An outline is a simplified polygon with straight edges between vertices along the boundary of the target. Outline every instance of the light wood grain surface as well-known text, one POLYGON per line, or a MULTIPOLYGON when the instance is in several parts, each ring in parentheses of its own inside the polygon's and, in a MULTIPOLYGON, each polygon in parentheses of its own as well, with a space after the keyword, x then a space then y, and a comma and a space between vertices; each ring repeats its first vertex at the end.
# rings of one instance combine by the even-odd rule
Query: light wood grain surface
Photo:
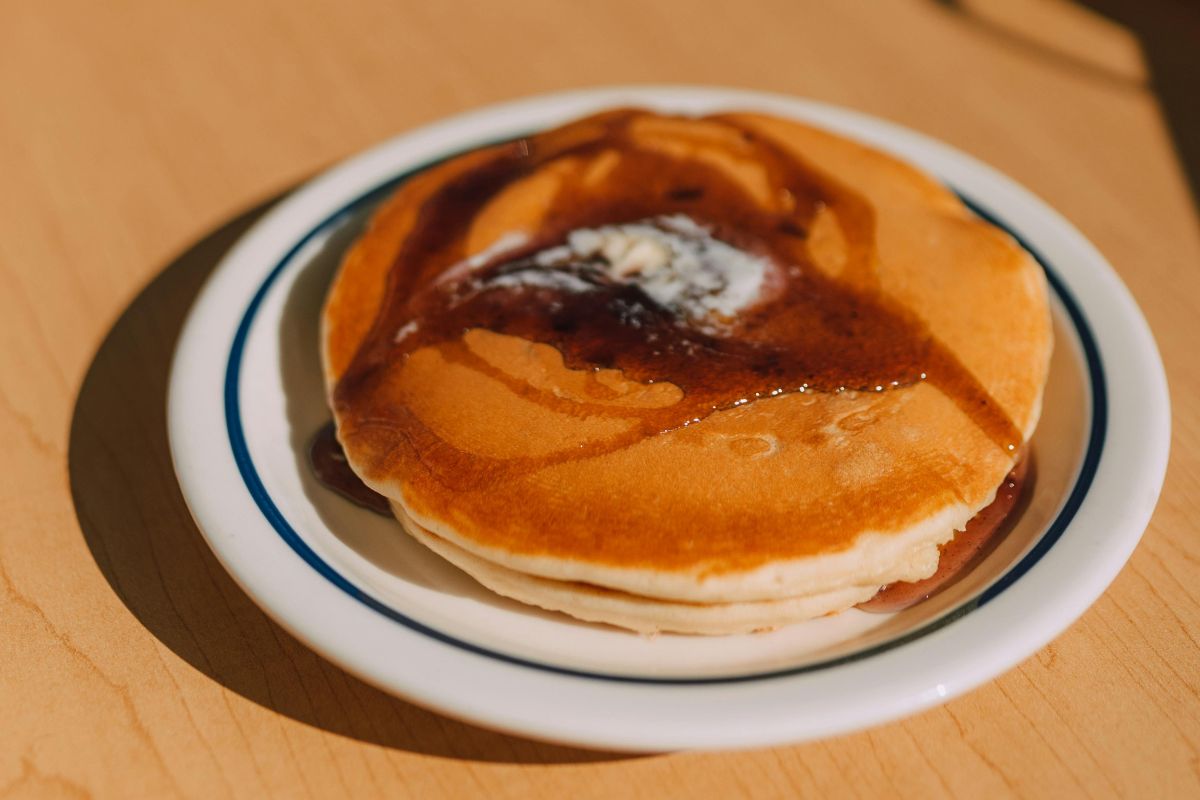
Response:
POLYGON ((1200 243, 1195 206, 1136 34, 1109 20, 1052 2, 968 3, 968 15, 936 2, 507 2, 150 2, 10 2, 0 6, 0 421, 5 448, 0 475, 0 797, 565 797, 1200 796, 1200 357, 1200 243), (942 138, 1011 174, 1065 214, 1108 255, 1140 303, 1160 343, 1172 388, 1175 438, 1164 493, 1144 540, 1113 586, 1078 623, 1022 666, 966 696, 916 717, 839 739, 757 751, 629 757, 533 743, 453 722, 370 688, 297 643, 255 607, 216 563, 184 508, 169 462, 163 408, 169 357, 184 313, 216 260, 270 201, 329 163, 413 126, 484 103, 547 90, 646 81, 725 84, 785 92, 859 108, 942 138))

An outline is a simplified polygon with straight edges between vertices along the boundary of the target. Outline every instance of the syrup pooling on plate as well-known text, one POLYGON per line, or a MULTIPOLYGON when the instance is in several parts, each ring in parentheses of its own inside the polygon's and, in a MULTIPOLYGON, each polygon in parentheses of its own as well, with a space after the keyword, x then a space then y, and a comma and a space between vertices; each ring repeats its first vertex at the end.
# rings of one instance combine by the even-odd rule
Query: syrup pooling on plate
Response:
POLYGON ((1032 461, 1032 453, 1027 447, 997 490, 995 499, 976 514, 962 531, 958 531, 953 538, 940 547, 937 571, 927 579, 913 582, 897 582, 884 587, 871 599, 856 606, 861 609, 877 613, 888 613, 902 610, 925 600, 946 588, 976 565, 1007 534, 1012 519, 1021 516, 1013 511, 1027 496, 1036 474, 1032 461))
POLYGON ((862 197, 762 135, 722 115, 683 127, 674 118, 622 109, 483 151, 472 168, 457 173, 427 198, 389 273, 384 301, 370 331, 334 389, 334 402, 345 430, 376 428, 372 435, 388 437, 391 448, 413 453, 446 484, 464 487, 531 471, 559 461, 600 455, 672 429, 698 423, 713 412, 792 392, 895 391, 926 379, 955 401, 1000 448, 1015 449, 1022 437, 1010 419, 951 351, 933 338, 924 322, 879 290, 875 273, 874 211, 862 197), (618 418, 627 424, 620 435, 561 452, 503 459, 461 458, 406 409, 395 387, 394 373, 414 352, 432 347, 448 363, 468 366, 501 382, 525 399, 583 419, 618 418), (674 216, 684 216, 717 240, 769 263, 772 268, 757 302, 711 324, 659 304, 637 283, 613 280, 602 261, 589 256, 546 264, 538 256, 564 246, 573 232, 619 225, 654 225, 674 216), (483 259, 466 248, 472 222, 502 191, 542 170, 555 170, 560 182, 536 233, 483 259), (596 372, 586 401, 568 399, 500 370, 479 355, 472 340, 496 333, 555 348, 567 368, 596 372), (822 271, 808 253, 807 236, 821 214, 833 215, 846 243, 846 266, 835 279, 822 271), (610 402, 630 381, 640 385, 649 399, 637 408, 610 402), (554 280, 505 279, 540 267, 554 280))
POLYGON ((353 471, 346 458, 344 451, 336 437, 335 423, 329 422, 318 430, 311 441, 308 450, 309 465, 318 482, 359 506, 388 517, 393 516, 387 498, 367 487, 353 471))

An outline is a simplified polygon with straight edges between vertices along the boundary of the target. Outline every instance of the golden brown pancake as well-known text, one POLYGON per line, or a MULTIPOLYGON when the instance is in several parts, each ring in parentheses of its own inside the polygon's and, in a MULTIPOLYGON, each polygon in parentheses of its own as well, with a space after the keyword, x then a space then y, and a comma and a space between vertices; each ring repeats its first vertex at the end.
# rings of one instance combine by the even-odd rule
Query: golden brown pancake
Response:
POLYGON ((877 594, 879 587, 875 583, 774 600, 721 603, 680 602, 647 597, 586 583, 556 580, 516 571, 483 559, 426 530, 411 520, 400 504, 395 504, 394 513, 405 529, 417 540, 496 593, 544 609, 563 612, 581 620, 610 624, 644 633, 674 632, 715 635, 768 630, 793 622, 801 621, 868 600, 877 594))
POLYGON ((936 569, 939 547, 990 501, 1037 420, 1052 343, 1045 285, 1040 269, 1009 236, 973 216, 950 191, 913 168, 864 146, 794 122, 750 113, 684 119, 628 109, 602 113, 545 133, 464 154, 427 170, 401 185, 345 259, 323 312, 324 363, 331 406, 348 461, 365 483, 393 501, 411 534, 500 593, 586 618, 635 628, 724 632, 765 627, 847 608, 888 582, 923 579, 936 569), (724 606, 708 617, 674 614, 680 604, 724 606), (578 598, 619 598, 623 607, 578 598))

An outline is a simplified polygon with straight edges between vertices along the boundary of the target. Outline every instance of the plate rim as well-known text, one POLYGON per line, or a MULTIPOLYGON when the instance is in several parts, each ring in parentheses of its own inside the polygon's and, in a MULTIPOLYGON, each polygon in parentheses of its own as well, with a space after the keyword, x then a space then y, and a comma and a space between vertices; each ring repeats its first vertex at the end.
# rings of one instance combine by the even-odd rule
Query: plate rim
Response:
MULTIPOLYGON (((544 95, 483 108, 399 135, 322 174, 292 194, 251 228, 224 258, 198 296, 181 335, 172 369, 168 406, 172 458, 189 507, 201 531, 225 567, 266 612, 312 647, 370 682, 449 714, 521 734, 593 746, 657 750, 676 747, 753 746, 840 732, 915 711, 966 690, 1002 672, 1062 631, 1103 592, 1140 538, 1160 488, 1169 444, 1169 409, 1161 363, 1144 319, 1107 262, 1069 223, 1009 179, 944 144, 860 113, 797 98, 709 87, 614 87, 544 95), (486 126, 510 126, 509 136, 537 126, 528 117, 575 116, 591 108, 628 102, 675 105, 682 100, 687 104, 746 105, 786 113, 828 128, 857 128, 849 134, 895 153, 896 149, 928 150, 1011 195, 1007 201, 1030 208, 1051 225, 1048 233, 1071 245, 1107 285, 1101 296, 1115 302, 1118 316, 1144 367, 1145 384, 1160 390, 1145 392, 1147 410, 1167 413, 1144 439, 1142 486, 1153 497, 1119 528, 1122 535, 1109 534, 1108 548, 1084 587, 1076 583, 1062 604, 1041 615, 1040 624, 986 664, 965 662, 944 681, 919 681, 898 697, 878 698, 871 709, 840 707, 831 719, 794 721, 787 726, 759 715, 741 715, 761 727, 723 727, 724 734, 699 731, 692 713, 685 725, 644 726, 640 732, 628 728, 639 716, 612 715, 601 724, 565 725, 546 719, 546 713, 524 711, 493 702, 481 704, 396 673, 383 670, 358 647, 312 622, 344 610, 338 602, 316 609, 313 602, 297 604, 297 597, 263 578, 261 566, 246 560, 255 548, 229 528, 231 520, 212 496, 216 487, 212 462, 224 461, 209 447, 196 446, 198 369, 212 360, 204 358, 204 345, 220 350, 204 327, 216 318, 213 299, 232 290, 231 274, 255 265, 258 251, 289 242, 286 231, 314 212, 335 207, 344 212, 353 186, 359 194, 381 193, 403 173, 426 165, 430 159, 414 159, 411 151, 438 139, 442 156, 482 143, 478 135, 486 126), (371 170, 388 157, 408 162, 406 168, 372 175, 371 170), (459 143, 452 147, 443 143, 456 129, 459 143), (892 146, 871 139, 887 139, 892 146)), ((609 687, 591 694, 578 692, 578 685, 552 687, 583 709, 606 702, 631 700, 648 688, 674 696, 676 710, 682 694, 703 705, 719 702, 725 712, 728 695, 755 694, 763 682, 787 683, 790 695, 817 683, 811 670, 740 677, 739 688, 754 687, 755 692, 735 691, 723 680, 646 681, 594 684, 609 687)), ((534 689, 510 671, 528 668, 522 664, 484 667, 485 675, 478 674, 480 666, 468 653, 456 667, 476 678, 534 689)), ((593 679, 597 676, 566 671, 545 684, 593 679)), ((261 277, 277 268, 272 261, 256 269, 264 293, 270 284, 261 277)), ((1071 280, 1063 280, 1063 301, 1071 312, 1071 280)), ((1011 613, 1000 595, 988 607, 1011 613)), ((422 655, 444 663, 446 654, 435 649, 422 655)), ((1096 335, 1096 348, 1103 368, 1103 337, 1096 335)), ((1008 219, 1013 234, 1024 238, 1028 233, 1008 219)), ((1100 454, 1093 478, 1100 474, 1106 456, 1100 454)), ((994 203, 982 206, 984 213, 997 213, 994 203)), ((1074 297, 1082 314, 1088 304, 1074 297)), ((986 201, 968 192, 977 205, 986 201)), ((910 152, 900 157, 920 162, 910 152)), ((1027 245, 1034 254, 1041 248, 1027 245)), ((291 240, 295 249, 303 243, 291 240)))

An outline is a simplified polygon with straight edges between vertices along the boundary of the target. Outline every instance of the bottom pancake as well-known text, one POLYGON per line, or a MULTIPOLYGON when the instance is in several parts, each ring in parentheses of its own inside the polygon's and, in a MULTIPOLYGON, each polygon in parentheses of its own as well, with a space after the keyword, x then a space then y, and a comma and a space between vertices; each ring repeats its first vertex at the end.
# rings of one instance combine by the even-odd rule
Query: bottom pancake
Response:
POLYGON ((608 624, 648 634, 662 632, 717 635, 762 631, 840 611, 870 599, 881 587, 877 584, 852 586, 809 595, 755 602, 707 603, 675 602, 641 596, 584 583, 554 580, 520 572, 489 562, 418 525, 399 503, 391 502, 393 512, 406 531, 424 545, 492 591, 526 604, 564 613, 584 621, 608 624))

